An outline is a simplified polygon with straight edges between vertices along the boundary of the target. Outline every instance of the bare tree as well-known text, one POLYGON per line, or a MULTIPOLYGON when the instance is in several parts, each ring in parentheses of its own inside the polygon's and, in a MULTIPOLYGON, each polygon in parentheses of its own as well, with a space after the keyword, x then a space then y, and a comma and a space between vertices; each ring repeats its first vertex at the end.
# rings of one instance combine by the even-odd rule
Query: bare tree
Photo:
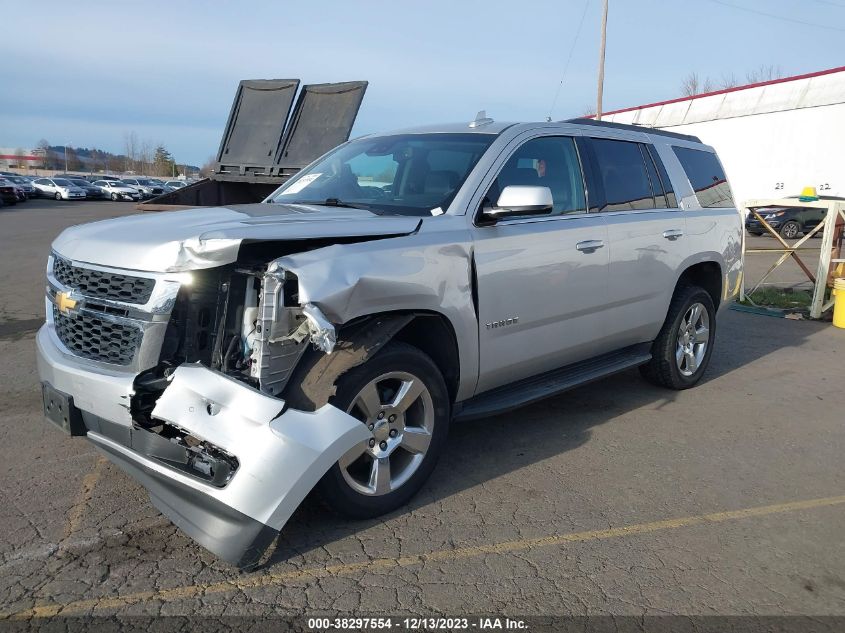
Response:
POLYGON ((78 155, 76 151, 70 147, 66 147, 66 166, 69 171, 81 171, 83 168, 83 164, 78 155))
POLYGON ((774 80, 783 77, 782 68, 778 65, 768 65, 762 64, 756 69, 746 72, 746 78, 748 83, 757 83, 774 80))
POLYGON ((137 171, 139 156, 139 144, 137 134, 133 131, 124 133, 124 146, 126 157, 126 164, 124 167, 124 171, 137 171))
POLYGON ((42 168, 47 170, 55 168, 56 159, 55 154, 52 150, 49 141, 45 139, 40 139, 37 145, 37 150, 42 158, 42 168))
MULTIPOLYGON (((200 176, 205 177, 209 177, 213 172, 216 161, 216 156, 213 155, 208 158, 200 169, 200 176)), ((187 174, 187 166, 186 168, 186 176, 187 174)))
POLYGON ((734 73, 727 74, 723 73, 720 80, 718 87, 723 90, 733 88, 739 85, 739 82, 734 74, 734 73))
POLYGON ((687 97, 693 96, 700 93, 700 81, 697 73, 691 72, 682 80, 681 87, 681 95, 687 97))
POLYGON ((26 153, 24 149, 19 147, 15 149, 16 162, 16 166, 19 168, 28 169, 28 162, 25 158, 26 153))

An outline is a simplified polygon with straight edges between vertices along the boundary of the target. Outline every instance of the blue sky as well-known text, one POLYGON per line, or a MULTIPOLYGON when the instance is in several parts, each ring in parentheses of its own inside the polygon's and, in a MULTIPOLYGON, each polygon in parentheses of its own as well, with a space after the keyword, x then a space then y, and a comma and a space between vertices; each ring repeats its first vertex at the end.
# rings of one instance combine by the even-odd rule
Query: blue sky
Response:
MULTIPOLYGON (((166 144, 178 161, 200 164, 216 152, 238 80, 246 78, 300 78, 306 83, 365 79, 371 82, 352 135, 425 123, 470 120, 480 108, 498 120, 543 120, 548 114, 581 20, 583 25, 551 117, 559 120, 593 110, 601 0, 575 0, 521 2, 492 0, 358 1, 145 1, 87 0, 51 2, 3 0, 1 12, 4 28, 0 43, 0 146, 29 148, 45 137, 53 144, 96 147, 121 153, 125 132, 135 131, 139 138, 166 144)), ((845 32, 845 0, 610 0, 604 105, 607 110, 678 97, 682 80, 690 71, 716 79, 732 73, 744 82, 746 71, 765 65, 777 65, 788 76, 845 64, 840 43, 845 32), (768 13, 811 25, 772 18, 755 12, 768 13)))

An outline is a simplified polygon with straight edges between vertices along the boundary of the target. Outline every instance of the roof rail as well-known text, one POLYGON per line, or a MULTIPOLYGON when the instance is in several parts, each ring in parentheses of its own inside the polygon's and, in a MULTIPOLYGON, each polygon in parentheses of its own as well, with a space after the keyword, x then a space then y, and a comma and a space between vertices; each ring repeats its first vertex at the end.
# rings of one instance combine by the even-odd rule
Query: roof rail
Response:
POLYGON ((568 119, 563 122, 587 125, 632 131, 669 137, 687 141, 701 143, 702 141, 696 136, 667 131, 661 129, 642 126, 605 121, 600 121, 590 118, 583 118, 578 118, 568 119))

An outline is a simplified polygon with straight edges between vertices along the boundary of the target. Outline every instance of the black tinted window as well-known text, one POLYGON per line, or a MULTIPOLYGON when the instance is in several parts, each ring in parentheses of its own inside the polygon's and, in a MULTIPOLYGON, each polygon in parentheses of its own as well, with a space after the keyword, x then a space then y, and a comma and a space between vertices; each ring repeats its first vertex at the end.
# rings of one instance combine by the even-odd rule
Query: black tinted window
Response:
POLYGON ((531 185, 548 187, 551 191, 553 199, 553 215, 586 212, 586 206, 582 174, 574 140, 570 137, 542 137, 528 141, 518 148, 505 164, 487 194, 487 204, 495 205, 504 187, 511 185, 531 185))
POLYGON ((646 145, 647 150, 657 169, 666 198, 667 202, 669 208, 677 208, 678 205, 671 180, 660 156, 656 149, 653 145, 646 145))
POLYGON ((657 172, 655 165, 645 145, 641 145, 641 150, 648 173, 654 196, 655 208, 667 208, 667 201, 664 193, 662 184, 657 172))
POLYGON ((594 138, 592 141, 605 193, 606 202, 601 211, 614 211, 647 209, 654 208, 654 201, 647 169, 638 143, 594 138))
POLYGON ((731 207, 735 206, 724 172, 715 154, 704 151, 678 147, 672 147, 675 153, 684 169, 701 206, 707 208, 731 207))

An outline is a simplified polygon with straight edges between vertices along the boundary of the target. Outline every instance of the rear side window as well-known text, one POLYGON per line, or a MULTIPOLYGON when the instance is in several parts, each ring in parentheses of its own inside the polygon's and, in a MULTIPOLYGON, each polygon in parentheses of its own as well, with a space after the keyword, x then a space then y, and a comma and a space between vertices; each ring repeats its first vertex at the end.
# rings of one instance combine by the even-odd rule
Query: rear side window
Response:
POLYGON ((606 202, 601 211, 616 211, 652 209, 655 205, 648 172, 639 143, 606 139, 593 138, 592 142, 600 174, 604 188, 606 202))
POLYGON ((669 208, 677 208, 678 206, 672 183, 664 164, 657 151, 653 145, 649 144, 646 147, 649 154, 657 169, 663 188, 669 208))
POLYGON ((713 208, 734 207, 735 204, 723 170, 715 154, 709 152, 673 146, 674 151, 688 177, 700 205, 705 208, 713 208))

